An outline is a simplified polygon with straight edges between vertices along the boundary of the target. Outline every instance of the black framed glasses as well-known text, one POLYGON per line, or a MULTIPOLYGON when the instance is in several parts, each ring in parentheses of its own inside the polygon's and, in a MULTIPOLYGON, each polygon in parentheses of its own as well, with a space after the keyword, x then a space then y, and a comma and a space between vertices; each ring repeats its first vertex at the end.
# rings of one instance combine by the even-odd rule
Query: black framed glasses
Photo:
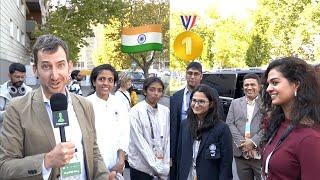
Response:
POLYGON ((201 106, 203 106, 210 101, 206 100, 200 99, 196 99, 192 98, 191 103, 192 104, 194 105, 197 104, 201 106))

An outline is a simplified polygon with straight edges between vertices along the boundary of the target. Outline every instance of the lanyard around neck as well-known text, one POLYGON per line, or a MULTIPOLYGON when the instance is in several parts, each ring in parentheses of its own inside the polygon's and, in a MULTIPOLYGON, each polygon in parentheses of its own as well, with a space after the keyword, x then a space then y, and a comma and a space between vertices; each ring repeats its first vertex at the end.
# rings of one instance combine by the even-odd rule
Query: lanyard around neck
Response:
POLYGON ((154 141, 155 137, 154 134, 153 127, 150 116, 148 111, 147 109, 147 113, 150 127, 151 131, 151 137, 154 141))
MULTIPOLYGON (((282 134, 280 138, 272 150, 269 154, 266 159, 265 166, 264 170, 266 175, 268 175, 269 167, 269 162, 271 158, 271 157, 273 154, 279 147, 288 135, 291 133, 295 126, 293 124, 289 124, 288 126, 282 134)), ((263 154, 265 153, 265 150, 267 146, 271 144, 271 142, 273 139, 276 133, 275 131, 273 134, 266 145, 264 149, 263 154)))

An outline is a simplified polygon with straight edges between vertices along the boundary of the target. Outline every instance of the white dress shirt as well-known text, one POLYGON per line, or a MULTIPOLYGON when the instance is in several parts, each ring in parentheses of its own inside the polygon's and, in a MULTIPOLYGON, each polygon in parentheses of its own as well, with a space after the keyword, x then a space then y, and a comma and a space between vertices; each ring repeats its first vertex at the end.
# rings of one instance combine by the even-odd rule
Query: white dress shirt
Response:
POLYGON ((121 149, 126 152, 128 152, 129 137, 130 133, 130 129, 128 113, 124 107, 115 96, 110 93, 107 101, 102 99, 98 97, 96 93, 95 93, 87 97, 88 100, 92 102, 94 110, 95 116, 95 124, 97 137, 97 141, 101 154, 108 169, 111 170, 113 166, 117 163, 117 150, 121 149))
MULTIPOLYGON (((80 162, 81 171, 81 175, 75 179, 86 180, 86 174, 84 160, 84 154, 82 142, 82 134, 77 117, 76 116, 70 96, 66 96, 68 97, 68 105, 67 109, 69 121, 69 126, 65 126, 65 129, 66 141, 74 143, 77 150, 76 154, 75 155, 70 161, 70 163, 75 162, 80 162)), ((59 144, 61 141, 59 128, 54 128, 52 120, 52 112, 50 104, 50 100, 44 95, 43 88, 42 90, 43 100, 50 119, 51 125, 52 126, 56 144, 59 144)), ((49 178, 52 168, 48 169, 46 169, 43 161, 43 163, 42 169, 43 179, 49 179, 49 178)), ((73 177, 64 178, 60 177, 60 179, 69 179, 73 177)), ((68 95, 69 92, 66 90, 68 95)))
POLYGON ((190 100, 191 92, 187 89, 189 88, 185 87, 183 97, 182 107, 181 114, 181 121, 186 119, 187 117, 187 112, 190 105, 190 100))

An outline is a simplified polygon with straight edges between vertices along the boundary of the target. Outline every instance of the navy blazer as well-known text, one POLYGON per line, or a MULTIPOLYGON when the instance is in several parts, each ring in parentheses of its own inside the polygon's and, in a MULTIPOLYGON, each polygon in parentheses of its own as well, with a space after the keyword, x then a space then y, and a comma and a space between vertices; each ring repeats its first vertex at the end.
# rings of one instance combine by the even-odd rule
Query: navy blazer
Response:
POLYGON ((179 132, 180 130, 182 103, 183 103, 183 97, 184 89, 182 89, 174 93, 170 98, 170 157, 172 162, 172 166, 170 168, 170 180, 175 180, 176 176, 176 154, 178 139, 179 132))
MULTIPOLYGON (((218 121, 213 127, 202 134, 201 140, 196 161, 196 168, 197 176, 198 180, 233 180, 232 169, 232 162, 233 158, 232 145, 232 138, 231 133, 227 125, 222 121, 218 121)), ((189 120, 184 120, 181 124, 181 130, 179 136, 178 152, 177 163, 177 180, 186 180, 188 176, 190 169, 192 165, 193 145, 193 141, 190 130, 189 120)))
MULTIPOLYGON (((176 174, 176 164, 177 148, 179 132, 180 132, 181 114, 183 99, 184 91, 185 87, 175 93, 170 97, 170 156, 172 161, 172 165, 170 169, 170 180, 175 180, 176 174)), ((218 113, 221 119, 225 121, 224 109, 223 111, 223 106, 220 102, 219 95, 216 89, 212 88, 212 91, 214 96, 217 101, 218 109, 218 113)))

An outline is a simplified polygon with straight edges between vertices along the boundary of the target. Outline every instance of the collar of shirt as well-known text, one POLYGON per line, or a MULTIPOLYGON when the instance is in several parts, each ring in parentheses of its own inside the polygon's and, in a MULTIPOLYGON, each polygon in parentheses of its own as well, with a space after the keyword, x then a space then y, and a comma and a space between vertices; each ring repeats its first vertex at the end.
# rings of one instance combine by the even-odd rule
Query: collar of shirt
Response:
MULTIPOLYGON (((48 104, 51 108, 50 101, 45 95, 43 91, 43 89, 41 85, 41 90, 44 103, 48 103, 48 104)), ((68 104, 71 103, 72 103, 71 98, 67 89, 65 89, 67 98, 68 98, 67 101, 68 99, 68 104)))
MULTIPOLYGON (((50 102, 50 100, 45 96, 42 86, 40 86, 42 94, 43 100, 43 101, 45 105, 46 110, 50 119, 50 120, 52 127, 53 128, 54 128, 52 122, 52 112, 50 102)), ((68 97, 67 101, 68 99, 68 104, 72 103, 70 95, 68 95, 68 91, 66 88, 67 99, 68 97)))
POLYGON ((249 100, 246 96, 246 101, 248 105, 255 105, 255 103, 258 98, 258 95, 256 98, 251 101, 252 100, 249 100))
POLYGON ((184 103, 183 101, 184 105, 185 108, 183 109, 186 111, 189 107, 189 105, 191 93, 188 89, 187 86, 184 91, 184 103))
POLYGON ((158 107, 157 109, 158 105, 158 103, 155 109, 154 107, 153 107, 144 100, 144 103, 145 101, 147 111, 153 115, 155 115, 158 111, 158 107))
POLYGON ((106 106, 110 103, 107 102, 110 102, 111 95, 110 93, 107 100, 102 99, 99 97, 98 96, 96 93, 96 92, 93 94, 95 98, 98 102, 99 103, 100 103, 106 106))

